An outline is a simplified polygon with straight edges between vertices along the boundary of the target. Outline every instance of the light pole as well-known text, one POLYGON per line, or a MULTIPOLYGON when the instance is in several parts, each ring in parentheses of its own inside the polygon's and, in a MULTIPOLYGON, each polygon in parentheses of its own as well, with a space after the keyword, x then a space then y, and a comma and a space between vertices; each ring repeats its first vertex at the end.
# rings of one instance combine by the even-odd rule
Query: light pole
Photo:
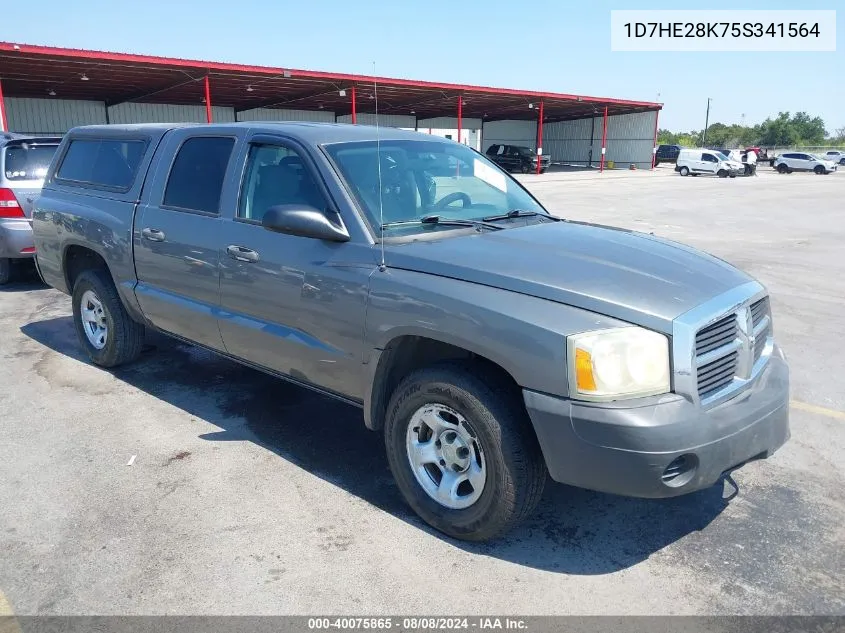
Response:
POLYGON ((706 146, 707 131, 709 123, 709 113, 711 98, 708 97, 707 101, 707 105, 705 125, 703 133, 702 146, 706 146))

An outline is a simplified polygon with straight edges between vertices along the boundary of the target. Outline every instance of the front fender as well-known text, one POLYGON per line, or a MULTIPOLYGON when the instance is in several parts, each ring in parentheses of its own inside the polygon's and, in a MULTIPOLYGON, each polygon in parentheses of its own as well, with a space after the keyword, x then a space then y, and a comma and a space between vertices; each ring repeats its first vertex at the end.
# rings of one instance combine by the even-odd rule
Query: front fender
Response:
MULTIPOLYGON (((372 274, 365 329, 365 349, 373 350, 368 363, 371 377, 375 375, 377 361, 381 351, 398 337, 411 335, 429 338, 463 348, 497 364, 510 374, 518 385, 524 388, 564 397, 568 395, 566 352, 566 336, 590 329, 625 325, 621 321, 548 300, 451 278, 406 270, 389 268, 372 274)), ((365 389, 371 391, 375 381, 371 379, 365 389)))

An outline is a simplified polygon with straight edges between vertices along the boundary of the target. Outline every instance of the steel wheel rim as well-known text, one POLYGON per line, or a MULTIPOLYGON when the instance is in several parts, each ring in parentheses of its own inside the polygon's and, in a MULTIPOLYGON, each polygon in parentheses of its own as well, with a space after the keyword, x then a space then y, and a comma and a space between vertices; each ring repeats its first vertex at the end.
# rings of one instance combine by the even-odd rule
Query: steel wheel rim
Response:
POLYGON ((80 300, 80 317, 83 329, 90 344, 95 348, 99 350, 103 349, 106 345, 108 336, 108 328, 102 303, 93 291, 89 290, 84 292, 80 300))
POLYGON ((477 502, 483 492, 487 478, 486 460, 480 442, 464 416, 446 405, 430 403, 422 406, 412 415, 406 433, 406 448, 410 467, 418 483, 428 496, 444 507, 456 510, 467 508, 477 502))

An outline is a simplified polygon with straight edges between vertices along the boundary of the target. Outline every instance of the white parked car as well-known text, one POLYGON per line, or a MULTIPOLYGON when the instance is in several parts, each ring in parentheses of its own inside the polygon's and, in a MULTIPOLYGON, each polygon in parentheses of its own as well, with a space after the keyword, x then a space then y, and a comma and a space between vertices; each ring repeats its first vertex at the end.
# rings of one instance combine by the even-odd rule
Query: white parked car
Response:
POLYGON ((790 152, 782 154, 776 158, 773 167, 780 173, 791 173, 794 171, 811 171, 817 174, 825 174, 833 172, 837 170, 837 164, 831 160, 827 160, 819 157, 813 154, 794 152, 790 152))
POLYGON ((845 166, 845 151, 837 150, 829 151, 822 157, 826 160, 829 160, 840 165, 845 166))
POLYGON ((682 149, 678 157, 675 170, 683 176, 691 175, 696 176, 700 174, 716 175, 720 177, 735 177, 739 174, 744 173, 744 165, 738 161, 733 161, 720 152, 713 150, 689 149, 682 149))

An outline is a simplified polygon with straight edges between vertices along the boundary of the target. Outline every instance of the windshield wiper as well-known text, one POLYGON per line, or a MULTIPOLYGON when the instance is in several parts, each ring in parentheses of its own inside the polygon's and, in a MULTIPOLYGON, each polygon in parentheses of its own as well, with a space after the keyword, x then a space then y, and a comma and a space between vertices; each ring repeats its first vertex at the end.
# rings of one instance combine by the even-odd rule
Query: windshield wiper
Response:
POLYGON ((460 226, 480 228, 484 228, 492 230, 500 230, 505 227, 489 224, 484 221, 442 217, 438 215, 428 215, 420 218, 412 220, 383 223, 380 228, 385 229, 400 226, 423 224, 430 224, 442 226, 460 226))
POLYGON ((488 222, 513 218, 540 216, 547 218, 554 221, 559 221, 560 219, 553 216, 535 211, 520 209, 513 209, 504 214, 488 216, 483 218, 483 221, 488 222))

